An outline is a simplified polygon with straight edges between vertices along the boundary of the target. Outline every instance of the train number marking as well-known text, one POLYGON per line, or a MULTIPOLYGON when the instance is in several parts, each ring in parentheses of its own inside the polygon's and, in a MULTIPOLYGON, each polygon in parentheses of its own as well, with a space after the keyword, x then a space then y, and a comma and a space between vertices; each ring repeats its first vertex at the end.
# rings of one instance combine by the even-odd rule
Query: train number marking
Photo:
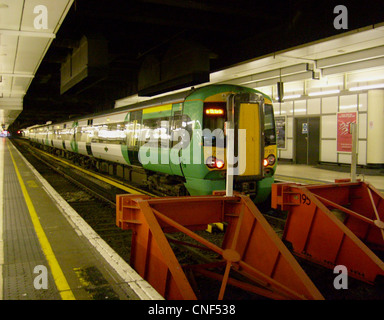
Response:
POLYGON ((301 194, 301 200, 303 204, 310 205, 311 203, 311 201, 306 194, 301 194))

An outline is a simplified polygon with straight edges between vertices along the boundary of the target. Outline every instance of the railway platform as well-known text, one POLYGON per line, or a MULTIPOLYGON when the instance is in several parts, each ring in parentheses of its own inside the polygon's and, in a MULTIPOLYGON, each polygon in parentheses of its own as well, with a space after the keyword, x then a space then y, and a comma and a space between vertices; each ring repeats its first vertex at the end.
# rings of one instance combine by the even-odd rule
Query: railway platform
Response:
POLYGON ((163 298, 104 242, 65 201, 61 198, 6 138, 0 138, 0 300, 158 300, 163 298))
MULTIPOLYGON (((290 182, 304 184, 318 184, 333 183, 337 180, 344 179, 350 179, 350 174, 347 167, 333 166, 332 165, 316 166, 279 162, 277 168, 275 178, 276 182, 290 182)), ((371 184, 384 195, 384 172, 377 170, 369 170, 359 169, 356 178, 371 184)))

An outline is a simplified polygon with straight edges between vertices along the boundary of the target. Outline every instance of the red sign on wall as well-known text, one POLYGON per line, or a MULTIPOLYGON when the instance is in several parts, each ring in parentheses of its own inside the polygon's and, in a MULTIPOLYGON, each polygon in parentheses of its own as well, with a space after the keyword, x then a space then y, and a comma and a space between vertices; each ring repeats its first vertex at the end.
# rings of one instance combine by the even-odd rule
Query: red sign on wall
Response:
POLYGON ((338 113, 337 114, 337 152, 352 152, 352 142, 351 123, 356 123, 357 121, 357 112, 346 112, 340 113, 342 112, 338 113))

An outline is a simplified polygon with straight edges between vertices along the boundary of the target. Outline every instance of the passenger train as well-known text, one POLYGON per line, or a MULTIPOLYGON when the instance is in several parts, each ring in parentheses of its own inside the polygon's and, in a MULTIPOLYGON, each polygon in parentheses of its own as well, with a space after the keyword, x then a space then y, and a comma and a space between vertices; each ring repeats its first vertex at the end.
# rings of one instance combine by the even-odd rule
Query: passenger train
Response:
POLYGON ((234 160, 231 165, 239 170, 233 174, 233 190, 249 195, 256 203, 262 202, 269 196, 276 168, 277 150, 273 106, 269 97, 253 89, 234 85, 209 85, 203 87, 115 109, 73 119, 63 122, 38 125, 22 130, 23 136, 45 150, 70 159, 84 167, 92 167, 100 171, 116 174, 129 181, 134 182, 167 195, 210 195, 214 190, 226 190, 226 171, 229 167, 226 153, 227 133, 234 132, 234 160))

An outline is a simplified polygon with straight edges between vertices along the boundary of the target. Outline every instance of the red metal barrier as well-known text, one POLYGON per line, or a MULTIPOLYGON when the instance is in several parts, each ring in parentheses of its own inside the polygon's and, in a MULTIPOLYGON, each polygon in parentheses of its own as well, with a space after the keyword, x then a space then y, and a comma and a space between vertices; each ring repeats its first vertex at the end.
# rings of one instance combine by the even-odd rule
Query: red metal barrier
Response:
POLYGON ((373 186, 363 182, 352 183, 350 182, 325 185, 309 185, 303 186, 288 183, 274 184, 272 188, 272 207, 281 209, 289 212, 284 231, 283 239, 291 243, 295 254, 303 258, 310 260, 327 267, 332 268, 337 265, 344 265, 348 268, 350 276, 373 284, 379 277, 384 277, 384 263, 374 254, 372 250, 384 251, 384 198, 373 186))
POLYGON ((130 265, 162 295, 167 299, 198 299, 185 272, 193 272, 222 282, 217 298, 224 299, 227 285, 234 286, 273 299, 323 299, 323 297, 250 199, 244 196, 227 197, 217 194, 212 196, 151 198, 146 196, 130 195, 117 195, 116 224, 123 229, 133 229, 130 265), (180 232, 194 240, 194 244, 183 242, 184 245, 204 248, 218 255, 218 260, 203 264, 181 266, 174 253, 164 233, 180 232), (221 247, 201 237, 193 231, 206 229, 208 223, 227 222, 225 236, 221 247))

